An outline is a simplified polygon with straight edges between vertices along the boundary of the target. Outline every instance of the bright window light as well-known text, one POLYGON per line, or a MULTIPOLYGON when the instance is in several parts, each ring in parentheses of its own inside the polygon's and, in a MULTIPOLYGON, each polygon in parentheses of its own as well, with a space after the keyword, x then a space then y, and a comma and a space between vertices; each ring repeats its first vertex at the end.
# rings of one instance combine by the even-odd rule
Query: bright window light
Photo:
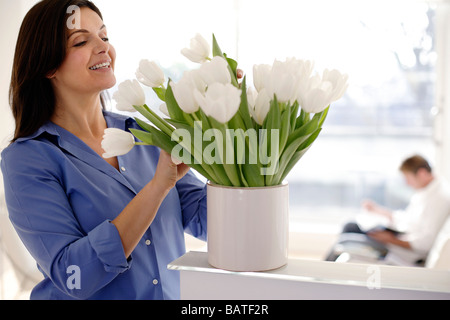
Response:
MULTIPOLYGON (((118 83, 133 76, 141 59, 157 60, 174 81, 186 70, 197 67, 181 55, 180 50, 188 45, 191 38, 198 32, 210 40, 214 32, 223 48, 229 56, 238 60, 242 69, 251 77, 253 65, 291 57, 315 60, 317 71, 327 68, 336 68, 350 75, 350 86, 345 97, 333 105, 321 136, 288 177, 294 197, 292 206, 307 207, 357 208, 362 198, 371 197, 387 205, 402 206, 407 193, 397 171, 400 161, 413 153, 421 153, 431 161, 434 157, 434 147, 432 138, 433 118, 430 111, 435 104, 435 69, 437 57, 435 49, 435 4, 423 1, 351 1, 237 0, 229 1, 207 0, 167 0, 163 1, 129 0, 125 3, 117 0, 94 0, 103 12, 111 42, 116 48, 118 55, 116 70, 118 83)), ((152 92, 148 91, 149 105, 157 111, 160 103, 152 92)))

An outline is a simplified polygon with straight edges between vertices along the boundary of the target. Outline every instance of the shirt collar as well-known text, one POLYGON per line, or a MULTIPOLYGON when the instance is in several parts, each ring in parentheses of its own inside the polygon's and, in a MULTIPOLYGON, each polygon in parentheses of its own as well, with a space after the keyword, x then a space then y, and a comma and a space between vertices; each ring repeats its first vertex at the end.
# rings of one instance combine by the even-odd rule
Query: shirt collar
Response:
MULTIPOLYGON (((53 137, 52 142, 58 145, 59 148, 64 150, 78 159, 103 172, 119 182, 135 193, 136 192, 128 181, 124 177, 124 176, 111 166, 88 146, 77 137, 68 131, 50 121, 48 121, 32 135, 17 140, 16 143, 24 142, 38 138, 43 134, 47 133, 53 137)), ((103 111, 108 127, 126 130, 128 126, 132 123, 127 121, 131 118, 118 114, 112 113, 107 111, 103 111)))
POLYGON ((439 178, 435 177, 434 177, 432 181, 430 181, 430 183, 422 189, 424 193, 434 192, 436 188, 437 188, 440 183, 440 182, 439 178))
MULTIPOLYGON (((16 142, 22 142, 34 139, 38 137, 44 133, 47 133, 54 136, 60 137, 65 130, 59 126, 55 124, 49 120, 34 133, 26 137, 19 138, 16 142)), ((133 118, 123 115, 107 111, 103 111, 103 114, 107 123, 108 127, 113 128, 119 128, 125 130, 126 128, 126 121, 133 118)))
POLYGON ((38 137, 44 133, 49 133, 50 135, 59 136, 59 133, 57 132, 56 125, 51 122, 52 121, 47 121, 44 125, 39 128, 36 132, 28 136, 17 139, 16 142, 18 143, 34 139, 38 137))

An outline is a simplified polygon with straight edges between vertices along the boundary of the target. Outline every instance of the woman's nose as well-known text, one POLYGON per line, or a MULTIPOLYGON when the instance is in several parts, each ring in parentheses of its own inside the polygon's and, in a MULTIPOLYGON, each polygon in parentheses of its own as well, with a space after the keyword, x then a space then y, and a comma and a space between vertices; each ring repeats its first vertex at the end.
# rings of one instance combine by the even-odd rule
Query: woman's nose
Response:
POLYGON ((105 41, 101 38, 98 38, 97 41, 96 49, 95 49, 97 54, 101 54, 108 53, 109 51, 109 43, 105 41))

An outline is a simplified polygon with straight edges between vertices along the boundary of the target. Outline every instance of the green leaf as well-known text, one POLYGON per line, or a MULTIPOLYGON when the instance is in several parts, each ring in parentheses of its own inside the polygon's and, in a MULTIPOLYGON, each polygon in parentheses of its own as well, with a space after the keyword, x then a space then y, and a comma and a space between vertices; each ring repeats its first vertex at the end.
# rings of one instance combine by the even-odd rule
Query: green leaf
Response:
POLYGON ((291 109, 291 124, 290 122, 291 129, 289 130, 294 131, 296 129, 296 125, 297 115, 300 107, 298 102, 296 100, 295 102, 291 109))
MULTIPOLYGON (((194 158, 196 162, 201 164, 205 161, 203 152, 204 150, 203 144, 203 140, 201 141, 202 145, 197 145, 196 140, 195 142, 196 135, 201 135, 202 140, 203 138, 203 133, 205 130, 201 131, 202 128, 198 127, 195 127, 195 128, 188 124, 184 122, 170 119, 168 119, 168 122, 175 126, 178 129, 183 129, 189 132, 191 139, 191 146, 189 150, 194 150, 194 158)), ((182 147, 189 148, 189 146, 185 145, 182 147)), ((197 122, 194 124, 197 125, 197 122)))
POLYGON ((301 144, 297 150, 297 152, 309 148, 317 138, 318 137, 322 130, 322 128, 317 129, 314 133, 310 135, 306 141, 301 144))
POLYGON ((296 121, 296 128, 300 128, 301 127, 306 123, 310 121, 310 114, 306 112, 302 109, 299 116, 296 121))
POLYGON ((294 141, 287 145, 283 153, 280 158, 278 170, 273 177, 271 177, 270 181, 275 185, 281 183, 280 178, 281 177, 283 176, 286 169, 293 156, 297 151, 302 144, 303 143, 309 138, 309 135, 304 135, 306 136, 301 136, 294 141))
POLYGON ((135 137, 143 142, 148 144, 150 145, 154 145, 154 143, 152 135, 148 132, 140 130, 134 129, 130 129, 130 131, 135 137))
POLYGON ((229 66, 233 73, 234 77, 238 78, 237 77, 237 71, 238 63, 234 59, 228 58, 227 54, 224 53, 223 55, 227 61, 229 66))
POLYGON ((196 164, 203 164, 203 142, 202 138, 203 134, 199 127, 193 127, 189 125, 181 123, 182 122, 170 121, 174 123, 177 128, 173 133, 171 138, 181 145, 181 146, 191 154, 196 164), (184 136, 181 130, 186 130, 190 138, 189 144, 184 139, 180 139, 184 136), (200 134, 200 144, 195 140, 200 134))
POLYGON ((297 150, 297 151, 291 159, 288 164, 284 170, 283 174, 280 179, 280 183, 283 181, 292 169, 297 163, 300 159, 310 148, 319 135, 322 129, 320 128, 314 132, 306 141, 301 144, 297 150))
POLYGON ((325 120, 326 120, 330 107, 329 105, 323 112, 319 114, 320 116, 319 123, 319 127, 322 127, 325 120))
POLYGON ((165 99, 166 93, 166 89, 161 87, 157 87, 159 88, 152 88, 153 90, 157 95, 160 100, 165 101, 166 97, 165 99))
POLYGON ((310 148, 307 148, 300 151, 297 151, 291 158, 289 162, 284 169, 284 171, 280 173, 282 173, 277 179, 278 184, 281 184, 285 179, 292 169, 309 149, 310 148))
POLYGON ((219 56, 224 57, 224 56, 221 49, 220 48, 218 43, 214 34, 213 35, 213 57, 219 56))
POLYGON ((208 116, 207 116, 201 108, 198 112, 200 116, 199 117, 200 121, 202 121, 203 131, 204 132, 212 127, 209 120, 208 116))
MULTIPOLYGON (((154 145, 167 152, 167 153, 171 154, 173 149, 179 144, 162 132, 157 130, 156 128, 152 128, 151 132, 153 141, 153 145, 154 145)), ((200 164, 196 164, 191 153, 191 159, 190 163, 185 163, 190 167, 196 170, 207 179, 216 183, 221 184, 223 182, 219 180, 214 172, 214 167, 210 166, 203 166, 200 164)), ((187 149, 183 147, 185 152, 189 153, 189 146, 187 149)))
MULTIPOLYGON (((204 148, 199 149, 195 143, 194 139, 191 139, 191 147, 182 144, 183 148, 190 150, 194 150, 194 161, 203 168, 203 170, 207 172, 211 175, 212 171, 215 175, 215 179, 213 182, 221 185, 228 186, 232 186, 232 184, 227 176, 226 172, 221 164, 214 164, 208 165, 207 163, 212 163, 211 159, 206 159, 205 159, 204 148), (208 160, 206 164, 205 160, 208 160), (196 156, 200 155, 201 157, 196 156)), ((191 137, 195 137, 195 132, 193 127, 185 122, 171 119, 166 120, 178 129, 184 129, 188 131, 191 137)), ((203 118, 202 123, 202 135, 209 127, 210 129, 209 122, 203 112, 202 117, 203 118)), ((215 141, 210 143, 216 143, 215 141)), ((199 130, 199 128, 196 129, 199 130)))
POLYGON ((190 126, 188 127, 192 127, 185 121, 178 120, 174 119, 165 119, 166 121, 176 128, 184 128, 190 126))
POLYGON ((260 152, 261 160, 261 164, 268 164, 269 158, 268 160, 268 155, 275 151, 279 154, 279 141, 275 141, 275 145, 273 145, 272 136, 272 130, 280 130, 281 122, 281 113, 276 96, 273 97, 275 98, 271 101, 271 105, 268 114, 265 119, 263 125, 262 130, 266 129, 261 135, 263 140, 260 143, 260 149, 265 148, 261 150, 266 150, 265 154, 260 152))
MULTIPOLYGON (((219 159, 220 157, 219 163, 214 163, 214 171, 221 183, 219 184, 226 186, 231 186, 233 185, 228 177, 222 164, 223 162, 222 157, 219 153, 219 159)), ((199 118, 201 120, 202 124, 203 133, 210 129, 216 129, 218 128, 211 125, 209 117, 200 109, 198 112, 199 118)), ((207 145, 216 150, 220 153, 216 140, 216 136, 213 141, 212 141, 207 145)), ((209 160, 208 164, 209 163, 214 162, 213 159, 204 158, 208 156, 203 152, 203 161, 209 160)))
POLYGON ((166 121, 161 118, 155 113, 146 105, 142 106, 134 106, 134 108, 158 128, 169 136, 171 136, 173 129, 166 121))
POLYGON ((272 99, 271 104, 269 112, 266 118, 267 122, 267 127, 265 127, 269 130, 276 129, 280 129, 281 123, 281 111, 279 107, 278 102, 276 95, 275 95, 273 101, 272 99))
POLYGON ((280 143, 279 150, 280 154, 282 153, 287 142, 290 132, 291 112, 291 111, 288 107, 283 113, 281 117, 280 136, 280 143))
POLYGON ((231 77, 231 82, 235 87, 239 88, 239 85, 237 79, 237 62, 234 60, 229 58, 224 54, 220 48, 220 47, 214 34, 213 35, 213 57, 218 57, 216 56, 223 57, 228 63, 228 69, 230 73, 231 77))
POLYGON ((241 186, 238 172, 239 172, 236 162, 234 151, 234 149, 229 149, 228 152, 232 152, 231 154, 227 153, 227 145, 231 147, 231 141, 230 136, 226 129, 226 125, 223 124, 211 117, 208 117, 210 123, 212 127, 217 129, 221 132, 221 136, 216 136, 215 139, 224 139, 223 148, 217 148, 219 153, 219 157, 228 178, 231 182, 232 186, 241 186), (227 156, 229 156, 229 158, 233 158, 233 163, 228 163, 227 156))
POLYGON ((244 125, 246 129, 254 128, 254 123, 251 117, 248 105, 247 91, 246 78, 245 76, 244 78, 241 85, 242 94, 241 97, 241 103, 238 111, 241 117, 244 122, 244 125))
POLYGON ((152 126, 148 123, 144 121, 139 118, 135 117, 135 120, 140 127, 144 130, 148 132, 150 132, 152 126))
POLYGON ((170 84, 171 84, 172 80, 169 79, 169 83, 167 87, 165 96, 165 100, 169 114, 172 119, 181 121, 185 120, 184 113, 182 109, 179 106, 174 96, 172 88, 170 84))
POLYGON ((249 187, 262 187, 266 184, 265 183, 264 177, 261 172, 260 166, 256 164, 246 164, 242 166, 242 170, 245 178, 249 187))
POLYGON ((296 129, 295 131, 290 134, 288 139, 287 144, 291 144, 294 141, 303 136, 312 134, 314 131, 318 129, 318 125, 319 119, 315 117, 314 118, 305 124, 301 127, 296 129))
POLYGON ((245 175, 243 170, 243 166, 241 165, 239 165, 239 171, 240 169, 239 176, 240 174, 240 179, 242 182, 242 186, 245 187, 250 187, 246 179, 245 180, 245 175))
POLYGON ((321 117, 320 115, 313 117, 310 121, 294 131, 289 137, 286 143, 286 146, 280 158, 278 171, 275 176, 269 179, 273 184, 282 183, 282 179, 287 175, 286 171, 293 169, 290 166, 291 161, 295 154, 295 153, 303 150, 309 147, 315 140, 319 134, 321 130, 318 126, 319 121, 321 117))

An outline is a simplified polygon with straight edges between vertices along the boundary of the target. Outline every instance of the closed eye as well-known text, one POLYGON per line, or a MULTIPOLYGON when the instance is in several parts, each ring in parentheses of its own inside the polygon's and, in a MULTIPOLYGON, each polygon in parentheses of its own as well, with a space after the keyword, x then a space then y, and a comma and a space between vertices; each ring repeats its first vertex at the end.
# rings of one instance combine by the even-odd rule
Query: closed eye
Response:
POLYGON ((86 41, 82 41, 82 42, 75 44, 74 47, 80 47, 86 44, 88 42, 86 41))
MULTIPOLYGON (((74 45, 74 47, 80 47, 84 46, 87 42, 88 41, 84 41, 80 42, 74 45)), ((109 38, 105 37, 101 39, 105 42, 109 42, 109 38)))

